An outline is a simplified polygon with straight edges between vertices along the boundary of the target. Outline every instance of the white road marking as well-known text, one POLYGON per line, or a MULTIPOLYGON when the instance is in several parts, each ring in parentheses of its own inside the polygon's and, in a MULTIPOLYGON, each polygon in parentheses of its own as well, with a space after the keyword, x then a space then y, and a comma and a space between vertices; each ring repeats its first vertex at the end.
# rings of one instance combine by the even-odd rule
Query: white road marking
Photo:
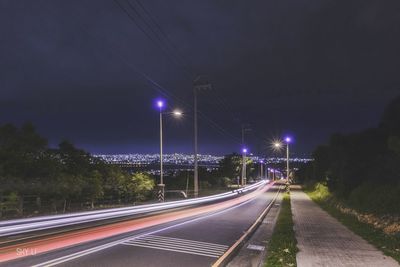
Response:
POLYGON ((247 249, 259 251, 264 251, 265 248, 263 246, 250 244, 247 246, 247 249))
POLYGON ((224 253, 228 248, 228 246, 224 245, 185 239, 174 238, 159 236, 148 235, 126 241, 120 244, 125 245, 143 247, 147 248, 163 250, 178 252, 183 253, 199 255, 211 257, 218 257, 224 254, 224 253))
POLYGON ((158 236, 151 235, 148 235, 144 236, 140 239, 145 239, 150 240, 148 239, 160 241, 165 241, 169 242, 172 241, 176 243, 187 244, 195 245, 205 247, 209 247, 218 249, 222 249, 224 250, 228 248, 228 246, 226 245, 217 244, 213 243, 198 241, 183 239, 170 237, 158 236))

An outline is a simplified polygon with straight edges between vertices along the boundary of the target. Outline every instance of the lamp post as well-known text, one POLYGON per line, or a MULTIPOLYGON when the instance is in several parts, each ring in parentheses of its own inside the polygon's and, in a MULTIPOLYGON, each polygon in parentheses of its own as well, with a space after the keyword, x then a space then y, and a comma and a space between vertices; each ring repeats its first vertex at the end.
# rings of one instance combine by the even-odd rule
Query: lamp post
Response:
POLYGON ((159 109, 159 125, 160 145, 160 183, 158 184, 159 190, 158 197, 160 201, 164 201, 164 193, 165 185, 163 179, 163 115, 162 117, 163 112, 162 112, 165 105, 164 101, 160 100, 157 101, 157 106, 159 109))
MULTIPOLYGON (((282 142, 278 140, 279 141, 274 141, 272 145, 274 146, 272 146, 274 150, 274 151, 278 151, 281 150, 282 146, 282 142)), ((277 179, 276 178, 276 171, 275 169, 271 169, 271 171, 273 174, 273 180, 277 179)))
MULTIPOLYGON (((289 184, 290 175, 289 162, 289 145, 292 141, 292 138, 290 137, 286 137, 285 136, 284 141, 286 144, 286 173, 287 183, 289 184)), ((276 150, 280 150, 281 149, 283 145, 281 141, 275 141, 273 144, 273 148, 276 150)))
POLYGON ((286 162, 287 160, 286 169, 287 179, 287 183, 290 184, 290 177, 289 160, 289 143, 293 140, 289 137, 287 137, 285 138, 286 146, 286 162))
POLYGON ((248 151, 248 149, 247 148, 243 148, 242 151, 242 174, 241 185, 244 186, 246 185, 246 154, 248 151))
POLYGON ((263 168, 264 162, 262 159, 260 162, 260 179, 264 179, 265 178, 263 172, 263 168))
POLYGON ((163 110, 165 106, 165 101, 161 100, 157 100, 157 106, 159 110, 159 125, 160 145, 160 182, 158 185, 159 189, 158 191, 158 195, 159 201, 164 201, 165 191, 165 185, 163 179, 163 114, 172 114, 177 117, 180 117, 183 113, 177 110, 176 110, 172 112, 164 113, 163 110))

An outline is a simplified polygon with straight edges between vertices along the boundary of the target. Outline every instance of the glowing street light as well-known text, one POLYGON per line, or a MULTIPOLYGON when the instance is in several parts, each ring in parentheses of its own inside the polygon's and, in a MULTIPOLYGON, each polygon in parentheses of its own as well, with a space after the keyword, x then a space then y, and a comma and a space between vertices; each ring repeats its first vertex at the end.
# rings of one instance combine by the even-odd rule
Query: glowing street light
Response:
POLYGON ((158 197, 161 198, 162 201, 164 201, 164 193, 165 185, 163 179, 163 119, 162 121, 163 107, 165 106, 165 102, 162 100, 158 100, 157 99, 156 104, 159 109, 159 125, 160 145, 160 182, 158 185, 159 189, 159 193, 160 192, 158 197))
POLYGON ((287 182, 289 185, 290 181, 290 177, 289 160, 289 145, 292 141, 292 138, 290 137, 285 137, 285 139, 284 139, 286 143, 286 152, 287 160, 286 158, 287 164, 286 168, 287 178, 287 182))
POLYGON ((156 105, 159 110, 159 119, 160 127, 159 125, 160 139, 160 183, 158 184, 159 190, 159 199, 160 197, 162 201, 164 201, 165 185, 163 179, 163 114, 172 114, 176 117, 180 117, 184 114, 182 112, 178 110, 174 110, 173 112, 164 113, 163 110, 166 104, 164 100, 160 99, 156 101, 156 105))
POLYGON ((157 106, 160 110, 160 112, 162 108, 163 108, 165 104, 163 100, 157 100, 157 106))
POLYGON ((248 153, 248 149, 247 148, 243 148, 242 151, 242 174, 241 185, 244 186, 246 185, 246 154, 248 153))
POLYGON ((282 143, 277 141, 273 143, 273 148, 277 150, 278 150, 282 147, 282 143))
POLYGON ((176 117, 180 117, 184 114, 179 110, 175 110, 171 113, 176 117))

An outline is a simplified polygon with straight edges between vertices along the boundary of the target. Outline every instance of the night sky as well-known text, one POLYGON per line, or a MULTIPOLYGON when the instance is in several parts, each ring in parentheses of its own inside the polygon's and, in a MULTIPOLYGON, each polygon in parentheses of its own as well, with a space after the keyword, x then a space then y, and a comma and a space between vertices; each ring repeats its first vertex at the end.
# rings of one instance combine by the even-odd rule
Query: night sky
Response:
POLYGON ((12 122, 18 125, 26 121, 34 122, 40 134, 48 138, 52 147, 64 138, 93 153, 145 153, 158 151, 158 114, 153 104, 155 97, 166 97, 170 109, 178 107, 188 114, 179 120, 165 116, 165 152, 192 152, 193 104, 192 83, 197 74, 206 75, 214 88, 199 94, 199 107, 201 114, 199 129, 200 153, 224 154, 240 150, 241 124, 247 124, 251 130, 245 134, 250 151, 265 155, 271 139, 287 133, 294 136, 293 152, 297 155, 308 155, 318 144, 326 142, 331 134, 337 132, 348 133, 377 125, 385 105, 400 92, 400 0, 327 1, 323 0, 200 0, 129 0, 90 0, 71 1, 67 0, 0 0, 0 123, 12 122))

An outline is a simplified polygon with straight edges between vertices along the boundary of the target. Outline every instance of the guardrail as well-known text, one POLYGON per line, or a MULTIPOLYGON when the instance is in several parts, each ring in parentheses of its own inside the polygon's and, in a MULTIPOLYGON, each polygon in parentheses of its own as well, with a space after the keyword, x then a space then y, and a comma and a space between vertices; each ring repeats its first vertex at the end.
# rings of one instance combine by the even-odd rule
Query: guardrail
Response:
POLYGON ((92 222, 105 220, 128 216, 137 215, 153 212, 202 204, 218 201, 230 198, 255 189, 267 183, 267 181, 260 181, 260 182, 238 189, 232 191, 211 196, 202 197, 194 199, 189 199, 163 203, 150 204, 132 207, 118 208, 95 211, 83 212, 68 214, 35 217, 37 218, 21 219, 4 221, 0 222, 0 237, 3 237, 32 232, 81 224, 92 222))

